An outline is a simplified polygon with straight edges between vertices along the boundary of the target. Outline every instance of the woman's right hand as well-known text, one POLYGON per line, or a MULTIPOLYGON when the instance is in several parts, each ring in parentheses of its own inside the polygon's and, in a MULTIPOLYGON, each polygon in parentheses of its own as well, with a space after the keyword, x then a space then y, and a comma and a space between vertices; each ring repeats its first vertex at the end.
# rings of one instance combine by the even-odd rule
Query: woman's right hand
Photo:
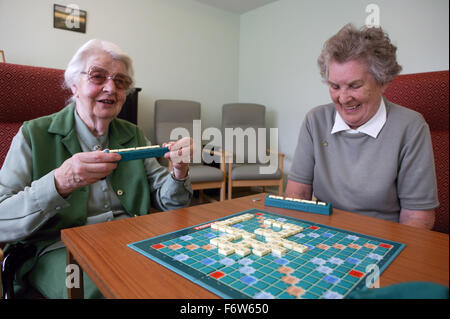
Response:
POLYGON ((54 172, 55 185, 58 192, 62 197, 67 197, 72 192, 77 189, 94 183, 107 176, 117 167, 117 163, 121 158, 120 154, 114 153, 106 153, 102 151, 95 151, 93 152, 81 152, 74 155, 68 159, 59 167, 54 172))

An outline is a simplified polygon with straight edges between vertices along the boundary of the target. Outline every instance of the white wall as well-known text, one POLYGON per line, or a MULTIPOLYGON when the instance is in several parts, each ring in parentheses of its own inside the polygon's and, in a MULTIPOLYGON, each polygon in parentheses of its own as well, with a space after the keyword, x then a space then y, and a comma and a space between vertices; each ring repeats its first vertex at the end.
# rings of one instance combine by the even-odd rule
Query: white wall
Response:
POLYGON ((87 12, 87 29, 85 34, 53 28, 53 5, 55 1, 47 0, 0 0, 0 49, 5 50, 7 62, 57 68, 65 68, 71 57, 80 46, 91 38, 99 38, 115 42, 131 55, 134 61, 136 86, 142 88, 139 97, 139 123, 148 137, 153 138, 153 118, 154 100, 163 98, 198 100, 202 105, 202 118, 204 127, 220 125, 221 106, 225 103, 237 100, 238 94, 239 16, 190 0, 130 0, 126 1, 112 0, 61 0, 55 2, 63 5, 74 3, 87 12))
POLYGON ((239 101, 260 103, 267 106, 267 126, 279 128, 279 151, 286 153, 285 168, 289 170, 296 145, 300 126, 307 111, 318 105, 331 102, 326 85, 322 83, 316 62, 325 41, 347 23, 351 22, 359 27, 365 24, 365 19, 369 14, 364 11, 369 2, 377 4, 380 9, 380 24, 390 36, 391 40, 398 48, 398 59, 403 68, 403 73, 413 73, 449 69, 449 0, 373 0, 369 1, 355 0, 336 1, 332 0, 309 1, 293 0, 281 0, 245 14, 241 16, 239 73, 239 101))

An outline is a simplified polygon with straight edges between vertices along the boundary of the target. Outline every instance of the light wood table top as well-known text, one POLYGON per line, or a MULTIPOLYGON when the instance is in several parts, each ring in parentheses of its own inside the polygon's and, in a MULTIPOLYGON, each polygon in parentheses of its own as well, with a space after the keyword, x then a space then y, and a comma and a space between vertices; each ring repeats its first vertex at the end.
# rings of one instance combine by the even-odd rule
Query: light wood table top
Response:
MULTIPOLYGON (((126 245, 128 244, 189 227, 249 209, 255 208, 359 233, 402 243, 407 245, 382 274, 380 280, 380 287, 403 282, 414 281, 426 281, 449 285, 449 235, 411 227, 378 219, 358 215, 334 209, 333 214, 328 216, 264 206, 265 193, 221 202, 196 206, 160 213, 62 230, 62 239, 66 246, 70 263, 75 261, 89 276, 106 298, 218 298, 218 296, 131 249, 126 245)), ((81 289, 70 289, 68 297, 82 297, 81 289)))

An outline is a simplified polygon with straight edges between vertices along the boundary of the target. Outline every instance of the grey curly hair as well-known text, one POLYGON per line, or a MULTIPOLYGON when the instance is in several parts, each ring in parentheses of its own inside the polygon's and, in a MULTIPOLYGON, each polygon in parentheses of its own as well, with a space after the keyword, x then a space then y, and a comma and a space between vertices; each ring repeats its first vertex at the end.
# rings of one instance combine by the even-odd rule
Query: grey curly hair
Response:
POLYGON ((325 42, 320 56, 317 61, 320 69, 320 73, 324 81, 328 81, 328 68, 330 61, 334 61, 338 63, 343 63, 352 60, 363 60, 368 64, 369 70, 380 85, 386 84, 393 80, 401 71, 402 67, 397 63, 396 54, 397 47, 392 44, 387 34, 379 27, 367 27, 365 26, 358 30, 353 24, 346 24, 340 31, 325 42))

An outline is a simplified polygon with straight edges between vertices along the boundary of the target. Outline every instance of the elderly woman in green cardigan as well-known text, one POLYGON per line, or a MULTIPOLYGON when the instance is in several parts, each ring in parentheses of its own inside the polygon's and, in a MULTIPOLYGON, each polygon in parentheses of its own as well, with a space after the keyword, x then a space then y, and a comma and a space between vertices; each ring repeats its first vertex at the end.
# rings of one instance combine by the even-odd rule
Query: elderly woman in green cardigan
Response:
MULTIPOLYGON (((131 123, 116 118, 124 104, 127 93, 134 87, 132 59, 115 44, 100 40, 91 40, 82 46, 71 59, 65 72, 65 84, 73 93, 70 103, 59 112, 23 123, 18 133, 14 138, 0 173, 0 242, 20 242, 32 248, 33 253, 17 271, 16 278, 16 291, 21 292, 26 284, 30 284, 48 298, 63 298, 67 296, 65 265, 65 249, 60 237, 60 229, 148 214, 151 205, 163 211, 188 206, 192 196, 188 162, 192 155, 192 140, 187 138, 168 144, 170 151, 163 156, 173 163, 171 173, 167 168, 160 166, 154 158, 120 162, 121 154, 107 153, 103 149, 120 149, 152 145, 139 128, 131 123), (184 154, 184 161, 179 158, 184 154)), ((101 293, 85 275, 85 297, 101 297, 101 293)))

